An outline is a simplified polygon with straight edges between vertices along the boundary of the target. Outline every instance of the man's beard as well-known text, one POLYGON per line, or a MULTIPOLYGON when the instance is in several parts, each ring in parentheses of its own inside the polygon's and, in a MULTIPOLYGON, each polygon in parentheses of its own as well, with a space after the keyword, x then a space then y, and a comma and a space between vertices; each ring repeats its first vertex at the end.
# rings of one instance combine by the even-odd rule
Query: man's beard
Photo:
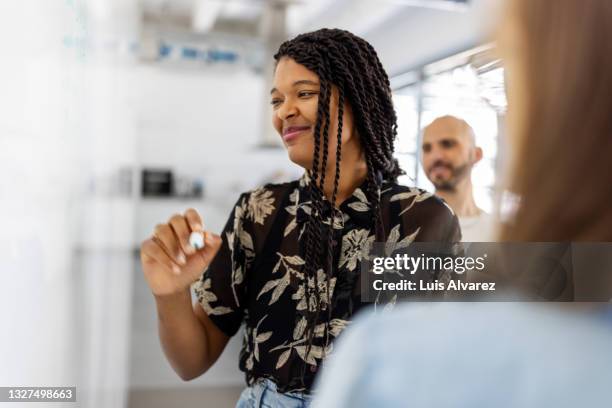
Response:
MULTIPOLYGON (((469 175, 469 172, 472 166, 469 162, 463 164, 456 167, 442 163, 452 172, 449 178, 445 180, 435 180, 437 179, 430 180, 434 186, 438 191, 445 191, 452 192, 456 190, 457 184, 467 176, 469 175)), ((437 166, 435 164, 432 168, 437 166)))

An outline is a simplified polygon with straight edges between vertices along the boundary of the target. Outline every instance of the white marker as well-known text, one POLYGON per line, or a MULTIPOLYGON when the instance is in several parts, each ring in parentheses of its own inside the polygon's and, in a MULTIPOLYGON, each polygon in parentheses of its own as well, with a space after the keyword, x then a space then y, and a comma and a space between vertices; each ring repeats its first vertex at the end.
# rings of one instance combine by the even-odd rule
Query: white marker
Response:
POLYGON ((202 249, 205 245, 203 232, 197 232, 195 231, 190 234, 189 241, 190 245, 196 249, 197 250, 198 250, 202 249))

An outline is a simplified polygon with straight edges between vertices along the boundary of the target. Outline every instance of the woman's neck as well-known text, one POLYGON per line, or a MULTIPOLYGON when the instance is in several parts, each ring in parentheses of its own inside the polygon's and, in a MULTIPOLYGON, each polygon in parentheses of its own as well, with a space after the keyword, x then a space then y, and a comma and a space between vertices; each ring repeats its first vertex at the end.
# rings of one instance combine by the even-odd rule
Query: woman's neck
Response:
MULTIPOLYGON (((367 166, 364 158, 357 160, 340 160, 340 176, 334 205, 337 209, 342 202, 343 202, 352 195, 356 188, 360 186, 365 180, 367 176, 367 166)), ((335 164, 332 166, 328 166, 326 173, 323 191, 327 199, 331 201, 334 187, 335 171, 335 164)))

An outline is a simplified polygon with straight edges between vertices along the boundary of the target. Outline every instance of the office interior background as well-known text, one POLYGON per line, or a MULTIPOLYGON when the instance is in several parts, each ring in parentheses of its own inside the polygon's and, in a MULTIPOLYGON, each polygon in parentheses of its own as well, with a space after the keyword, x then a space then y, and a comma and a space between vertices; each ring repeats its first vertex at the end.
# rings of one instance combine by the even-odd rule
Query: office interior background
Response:
POLYGON ((235 336, 215 366, 199 379, 183 383, 164 358, 157 335, 155 305, 140 268, 138 248, 156 224, 190 207, 199 209, 209 230, 220 231, 239 193, 266 182, 293 179, 302 173, 290 161, 270 122, 269 94, 273 65, 272 55, 280 42, 299 33, 323 27, 337 27, 350 30, 371 42, 390 76, 399 120, 397 156, 406 174, 400 182, 432 190, 419 165, 420 129, 438 116, 451 113, 471 123, 485 155, 473 172, 477 205, 490 212, 497 212, 505 136, 500 131, 505 116, 504 72, 490 39, 500 1, 490 0, 140 0, 23 0, 0 4, 0 38, 2 53, 0 67, 0 320, 0 385, 76 385, 80 407, 232 406, 245 382, 237 366, 241 335, 235 336))

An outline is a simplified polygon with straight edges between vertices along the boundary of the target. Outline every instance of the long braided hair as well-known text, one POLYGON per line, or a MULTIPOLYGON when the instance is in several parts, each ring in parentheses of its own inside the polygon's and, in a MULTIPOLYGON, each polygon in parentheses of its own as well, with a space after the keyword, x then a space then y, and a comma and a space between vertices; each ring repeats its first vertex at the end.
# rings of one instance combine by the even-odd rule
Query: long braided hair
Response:
MULTIPOLYGON (((333 231, 336 195, 340 176, 341 140, 343 124, 344 102, 348 102, 353 112, 355 128, 364 151, 367 167, 367 195, 373 214, 377 241, 384 241, 384 234, 380 212, 380 200, 379 193, 383 180, 396 182, 398 176, 403 173, 393 156, 395 139, 397 134, 397 120, 393 105, 389 79, 373 47, 363 39, 347 31, 338 29, 321 29, 313 32, 302 34, 282 44, 274 57, 277 63, 284 57, 289 57, 318 75, 320 83, 317 117, 314 129, 314 152, 309 189, 311 200, 311 216, 305 227, 305 272, 307 279, 314 279, 314 288, 306 284, 307 305, 306 310, 308 344, 305 355, 309 355, 313 343, 315 328, 322 309, 327 307, 329 325, 332 309, 329 283, 333 268, 334 248, 333 231), (327 200, 323 193, 328 155, 330 112, 330 100, 333 85, 338 90, 338 127, 334 182, 331 200, 327 200), (323 302, 319 291, 318 272, 321 268, 327 275, 326 297, 323 302), (314 307, 311 311, 311 301, 314 307)), ((325 330, 326 346, 329 342, 329 328, 326 324, 325 330)), ((301 375, 304 379, 305 363, 301 375)))

